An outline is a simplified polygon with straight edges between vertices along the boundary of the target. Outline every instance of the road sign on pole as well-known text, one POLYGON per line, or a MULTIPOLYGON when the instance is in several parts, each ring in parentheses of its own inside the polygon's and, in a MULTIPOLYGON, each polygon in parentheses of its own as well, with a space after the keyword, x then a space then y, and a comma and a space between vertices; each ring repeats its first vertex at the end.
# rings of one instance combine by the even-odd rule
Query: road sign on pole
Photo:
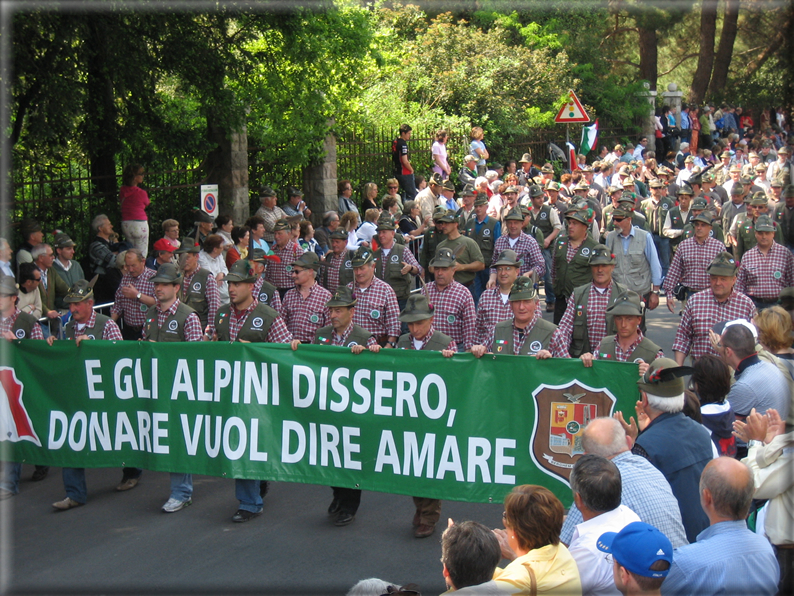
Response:
POLYGON ((217 217, 218 213, 218 184, 213 184, 211 185, 201 185, 201 209, 213 217, 217 217))
POLYGON ((573 90, 570 90, 568 96, 568 101, 562 106, 555 119, 555 123, 566 123, 589 122, 590 119, 573 90))

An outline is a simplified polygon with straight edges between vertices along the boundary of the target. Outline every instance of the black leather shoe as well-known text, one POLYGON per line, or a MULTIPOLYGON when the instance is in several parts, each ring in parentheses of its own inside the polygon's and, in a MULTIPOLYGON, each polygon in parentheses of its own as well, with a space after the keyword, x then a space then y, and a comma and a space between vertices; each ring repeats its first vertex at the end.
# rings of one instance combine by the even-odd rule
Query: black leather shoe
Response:
POLYGON ((269 481, 264 480, 266 481, 260 481, 260 497, 263 498, 265 497, 269 490, 269 481))
POLYGON ((49 466, 36 466, 33 474, 31 479, 35 482, 40 481, 46 478, 49 470, 49 466))
POLYGON ((263 511, 256 512, 252 512, 245 510, 239 510, 236 511, 231 520, 236 523, 243 523, 261 515, 263 511))
POLYGON ((329 516, 333 516, 337 515, 340 511, 341 509, 339 501, 336 499, 334 499, 329 506, 327 511, 329 516))
POLYGON ((355 517, 352 513, 344 512, 340 512, 337 518, 334 522, 334 526, 345 526, 353 522, 355 517))

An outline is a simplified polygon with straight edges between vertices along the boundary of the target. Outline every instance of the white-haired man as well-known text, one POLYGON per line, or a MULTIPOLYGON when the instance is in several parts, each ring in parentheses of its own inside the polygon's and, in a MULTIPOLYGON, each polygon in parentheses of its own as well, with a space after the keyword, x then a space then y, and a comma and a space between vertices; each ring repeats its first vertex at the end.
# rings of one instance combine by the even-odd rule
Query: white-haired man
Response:
MULTIPOLYGON (((679 367, 675 361, 667 358, 657 358, 638 382, 641 398, 637 405, 637 411, 644 429, 637 435, 633 419, 631 426, 626 425, 627 434, 636 437, 632 452, 649 460, 667 479, 678 502, 683 524, 690 543, 695 541, 698 534, 709 525, 708 518, 700 507, 699 494, 700 475, 713 456, 712 445, 709 433, 704 427, 683 414, 684 400, 684 376, 695 372, 689 367, 679 367), (643 419, 647 416, 647 425, 643 425, 643 419)), ((622 414, 618 413, 619 420, 623 420, 622 414)))

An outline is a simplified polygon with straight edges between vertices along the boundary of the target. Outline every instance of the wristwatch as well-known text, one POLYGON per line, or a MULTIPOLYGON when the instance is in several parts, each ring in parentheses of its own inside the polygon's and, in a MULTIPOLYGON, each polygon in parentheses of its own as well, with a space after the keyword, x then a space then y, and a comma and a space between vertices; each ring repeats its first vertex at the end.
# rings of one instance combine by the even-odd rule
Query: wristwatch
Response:
POLYGON ((396 342, 392 341, 387 341, 387 344, 391 346, 392 348, 396 348, 396 342))
POLYGON ((141 292, 138 292, 136 296, 136 300, 140 301, 142 294, 141 292))

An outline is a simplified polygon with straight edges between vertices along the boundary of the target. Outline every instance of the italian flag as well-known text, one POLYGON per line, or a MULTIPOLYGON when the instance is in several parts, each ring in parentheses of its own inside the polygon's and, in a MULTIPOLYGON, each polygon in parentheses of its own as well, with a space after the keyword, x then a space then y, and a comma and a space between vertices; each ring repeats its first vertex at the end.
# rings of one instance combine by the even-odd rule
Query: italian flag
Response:
POLYGON ((580 145, 580 154, 586 155, 591 151, 595 150, 597 145, 598 133, 598 119, 591 126, 583 126, 582 137, 580 145))

